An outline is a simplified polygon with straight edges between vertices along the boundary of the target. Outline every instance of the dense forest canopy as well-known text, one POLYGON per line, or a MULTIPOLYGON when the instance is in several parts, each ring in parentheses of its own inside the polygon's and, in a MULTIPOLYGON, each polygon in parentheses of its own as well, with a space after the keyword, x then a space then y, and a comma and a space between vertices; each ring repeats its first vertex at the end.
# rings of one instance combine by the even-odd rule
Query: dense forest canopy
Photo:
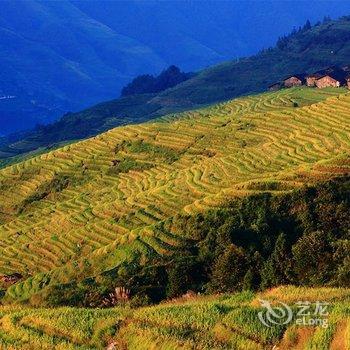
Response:
MULTIPOLYGON (((350 220, 348 214, 350 210, 350 177, 344 177, 281 195, 259 194, 232 201, 226 208, 217 209, 194 216, 179 215, 167 225, 174 226, 184 233, 184 239, 181 247, 171 255, 155 258, 150 255, 147 260, 139 256, 132 261, 96 277, 77 282, 50 287, 39 295, 32 298, 32 302, 38 302, 50 305, 108 306, 113 305, 113 300, 108 300, 108 296, 116 286, 122 285, 130 289, 136 305, 153 302, 182 295, 190 290, 202 293, 235 292, 243 290, 260 290, 285 284, 291 284, 310 287, 327 285, 343 287, 350 285, 350 266, 348 257, 350 220)), ((156 229, 164 232, 168 229, 166 225, 162 224, 156 229)))
POLYGON ((192 77, 194 73, 186 73, 182 72, 179 68, 174 65, 170 65, 167 69, 162 71, 159 75, 155 76, 148 74, 140 75, 135 78, 128 84, 122 89, 121 96, 125 97, 126 96, 137 94, 153 93, 157 93, 163 91, 176 85, 192 77))

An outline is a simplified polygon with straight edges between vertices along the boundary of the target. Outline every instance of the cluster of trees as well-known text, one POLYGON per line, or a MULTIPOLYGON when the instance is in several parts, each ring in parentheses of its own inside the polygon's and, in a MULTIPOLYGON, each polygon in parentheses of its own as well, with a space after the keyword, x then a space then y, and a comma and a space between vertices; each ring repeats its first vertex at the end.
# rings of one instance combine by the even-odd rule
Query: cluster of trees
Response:
POLYGON ((150 93, 157 93, 172 87, 192 77, 194 73, 187 73, 181 72, 179 68, 171 64, 167 69, 163 71, 157 76, 149 75, 150 74, 141 75, 135 78, 127 85, 122 89, 121 96, 125 97, 130 95, 150 93))
MULTIPOLYGON (((296 35, 300 33, 306 32, 312 28, 311 22, 308 19, 304 25, 297 28, 294 27, 291 33, 278 38, 276 45, 278 49, 283 50, 287 48, 289 40, 295 36, 296 35)), ((322 22, 320 21, 316 22, 313 26, 318 26, 322 24, 325 24, 331 21, 331 19, 329 16, 325 16, 322 22)))
POLYGON ((48 292, 46 302, 50 305, 64 305, 97 306, 106 305, 106 298, 116 286, 122 286, 131 290, 131 303, 138 305, 180 296, 190 290, 203 293, 231 292, 245 290, 259 290, 283 284, 291 284, 309 286, 327 285, 340 286, 350 286, 350 261, 349 257, 350 241, 350 178, 343 178, 282 195, 260 194, 234 201, 228 208, 212 211, 194 216, 178 216, 169 224, 163 224, 158 227, 159 232, 169 232, 169 228, 183 233, 183 241, 174 255, 166 257, 151 255, 146 258, 140 255, 131 262, 126 263, 97 277, 80 282, 53 287, 48 292))

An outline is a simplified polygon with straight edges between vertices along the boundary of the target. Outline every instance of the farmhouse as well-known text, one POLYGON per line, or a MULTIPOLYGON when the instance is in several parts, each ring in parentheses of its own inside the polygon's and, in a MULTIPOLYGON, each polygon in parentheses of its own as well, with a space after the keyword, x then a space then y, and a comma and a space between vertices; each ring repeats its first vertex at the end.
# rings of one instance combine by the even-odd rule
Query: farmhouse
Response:
POLYGON ((332 77, 333 76, 327 74, 315 80, 315 83, 316 87, 320 88, 331 87, 340 87, 340 82, 336 79, 332 77))
POLYGON ((300 86, 304 84, 305 82, 305 74, 297 74, 289 76, 283 80, 283 85, 286 87, 300 86))
POLYGON ((339 87, 345 85, 346 85, 346 78, 345 80, 346 75, 344 71, 332 71, 334 72, 324 74, 324 75, 315 80, 315 83, 316 87, 320 88, 331 87, 339 87))
POLYGON ((306 84, 307 86, 312 87, 316 86, 316 80, 322 77, 324 74, 317 72, 312 74, 311 74, 306 77, 306 84))
POLYGON ((275 91, 281 88, 286 87, 300 86, 305 85, 309 87, 325 88, 326 87, 334 87, 347 86, 350 90, 350 65, 342 67, 332 66, 315 72, 310 74, 297 74, 289 76, 281 82, 276 82, 268 86, 269 91, 275 91))

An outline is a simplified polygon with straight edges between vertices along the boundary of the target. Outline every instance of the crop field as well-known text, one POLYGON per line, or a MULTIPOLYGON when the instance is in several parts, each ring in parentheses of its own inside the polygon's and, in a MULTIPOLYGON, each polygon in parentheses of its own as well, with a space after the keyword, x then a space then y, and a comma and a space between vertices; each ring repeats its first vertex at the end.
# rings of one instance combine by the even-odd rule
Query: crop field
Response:
POLYGON ((311 289, 288 286, 276 288, 260 294, 254 294, 250 292, 242 292, 238 294, 214 296, 193 296, 188 299, 178 299, 158 305, 134 309, 121 307, 103 310, 70 308, 40 309, 5 307, 0 308, 0 349, 65 349, 102 349, 108 347, 116 349, 175 349, 243 349, 257 350, 271 349, 275 346, 280 349, 323 350, 349 349, 350 343, 350 289, 323 288, 311 289), (307 325, 297 325, 292 321, 286 325, 276 324, 267 327, 259 321, 258 313, 263 310, 259 302, 262 299, 270 301, 272 306, 276 306, 276 300, 281 301, 293 308, 295 301, 320 301, 329 303, 326 317, 327 327, 307 325))
POLYGON ((172 231, 171 221, 178 214, 192 214, 223 205, 232 198, 256 192, 269 191, 276 193, 350 172, 350 94, 344 89, 322 89, 295 88, 240 98, 204 109, 173 115, 148 123, 118 127, 93 138, 63 147, 0 170, 0 275, 18 272, 24 276, 23 280, 7 289, 5 298, 9 300, 25 300, 50 284, 61 283, 93 275, 116 266, 138 252, 145 254, 169 254, 181 240, 181 233, 172 231), (157 228, 161 222, 166 223, 167 230, 157 228))

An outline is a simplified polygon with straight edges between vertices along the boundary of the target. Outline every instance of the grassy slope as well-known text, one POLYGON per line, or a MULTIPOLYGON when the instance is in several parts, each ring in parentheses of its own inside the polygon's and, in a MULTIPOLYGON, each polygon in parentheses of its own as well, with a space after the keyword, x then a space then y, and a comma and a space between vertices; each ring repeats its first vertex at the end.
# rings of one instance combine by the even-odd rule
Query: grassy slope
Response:
POLYGON ((242 98, 201 110, 181 114, 155 122, 117 128, 93 138, 70 145, 4 169, 0 173, 0 238, 0 273, 21 272, 26 279, 7 290, 7 299, 26 299, 49 284, 66 282, 96 274, 117 265, 137 252, 144 254, 166 254, 182 240, 180 232, 160 233, 154 227, 159 223, 169 220, 179 213, 192 214, 222 205, 230 198, 264 190, 282 191, 349 172, 348 154, 350 149, 349 124, 350 95, 341 89, 319 89, 298 88, 242 98))
POLYGON ((15 143, 12 139, 1 142, 0 157, 7 157, 27 152, 40 147, 46 147, 59 142, 91 136, 116 126, 148 120, 165 114, 193 108, 251 93, 264 91, 269 84, 279 80, 287 75, 307 71, 313 71, 333 64, 342 65, 349 64, 350 44, 350 21, 343 19, 337 21, 333 21, 296 34, 290 37, 285 47, 271 49, 252 57, 243 59, 238 62, 229 62, 206 69, 193 78, 175 87, 157 95, 141 95, 111 101, 103 103, 78 113, 71 114, 65 117, 60 121, 49 126, 19 137, 15 143))
POLYGON ((350 344, 349 328, 350 290, 339 288, 298 288, 290 286, 277 288, 260 294, 245 292, 239 294, 204 297, 193 297, 189 299, 180 299, 155 306, 133 309, 119 307, 112 309, 77 309, 69 308, 47 309, 29 309, 17 307, 0 307, 0 348, 5 349, 58 349, 101 349, 113 343, 117 349, 141 350, 146 349, 204 349, 246 349, 255 350, 272 349, 275 344, 281 349, 322 350, 348 349, 350 344), (261 324, 257 315, 261 309, 259 299, 269 300, 274 306, 276 301, 283 301, 295 309, 295 303, 300 300, 314 302, 318 301, 329 302, 328 328, 306 326, 286 325, 277 325, 269 328, 261 324))

